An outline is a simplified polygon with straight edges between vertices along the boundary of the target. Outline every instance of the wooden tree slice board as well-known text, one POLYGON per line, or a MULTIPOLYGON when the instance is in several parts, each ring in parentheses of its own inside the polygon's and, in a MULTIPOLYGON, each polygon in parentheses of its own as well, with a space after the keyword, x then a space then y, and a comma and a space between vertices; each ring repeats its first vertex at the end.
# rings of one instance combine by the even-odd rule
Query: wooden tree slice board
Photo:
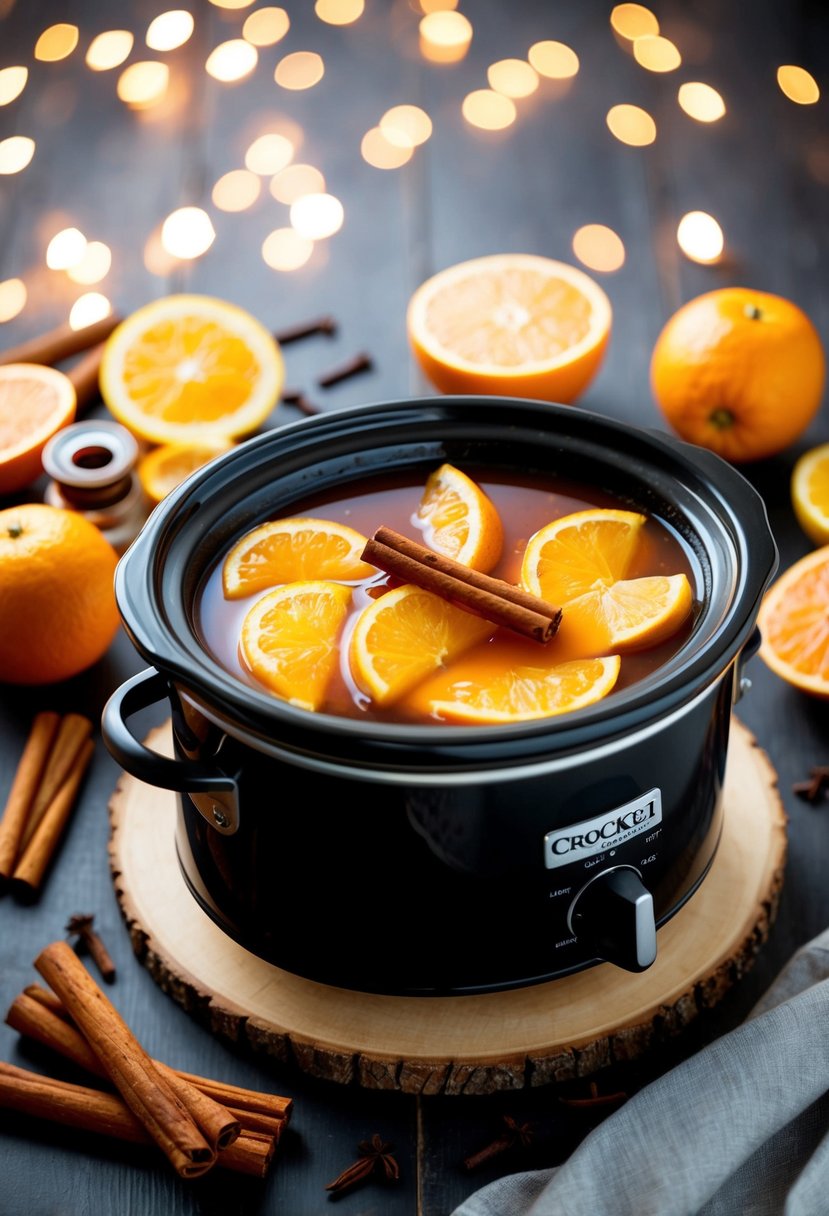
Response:
MULTIPOLYGON (((163 989, 217 1034, 248 1044, 315 1075, 338 1082, 417 1093, 478 1094, 585 1077, 615 1060, 631 1059, 690 1022, 702 1008, 711 1007, 750 968, 774 921, 787 849, 786 819, 772 766, 746 727, 733 721, 725 785, 723 838, 710 872, 693 898, 658 933, 658 958, 648 971, 635 975, 606 964, 536 986, 489 994, 442 998, 385 996, 332 988, 296 976, 259 959, 226 936, 197 905, 181 876, 174 848, 175 795, 123 775, 111 799, 110 859, 116 893, 137 955, 163 989)), ((169 725, 151 732, 147 744, 171 755, 169 725)))

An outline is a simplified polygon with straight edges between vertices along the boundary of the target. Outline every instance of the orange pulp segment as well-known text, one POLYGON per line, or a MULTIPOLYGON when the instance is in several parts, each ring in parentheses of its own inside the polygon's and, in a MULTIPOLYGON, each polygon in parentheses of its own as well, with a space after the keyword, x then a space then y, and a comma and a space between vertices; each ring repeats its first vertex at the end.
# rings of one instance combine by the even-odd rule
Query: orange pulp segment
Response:
POLYGON ((417 514, 418 521, 423 525, 425 543, 437 551, 476 570, 486 573, 492 570, 500 558, 503 545, 503 527, 496 508, 490 499, 472 479, 447 462, 435 470, 427 480, 417 514))
POLYGON ((446 393, 487 393, 570 402, 585 389, 598 370, 608 341, 611 324, 611 306, 605 293, 593 279, 576 267, 541 256, 522 254, 496 254, 453 265, 424 282, 411 297, 407 313, 407 330, 412 349, 428 379, 446 393))
POLYGON ((75 391, 70 380, 58 370, 34 364, 19 363, 0 366, 0 494, 8 494, 24 488, 42 474, 41 452, 52 435, 74 420, 76 405, 75 391))
POLYGON ((473 668, 467 670, 463 661, 455 668, 453 681, 444 699, 434 699, 429 702, 430 710, 438 717, 455 723, 490 724, 526 721, 568 713, 591 705, 605 697, 614 688, 622 662, 617 654, 603 657, 572 660, 552 665, 512 666, 490 679, 478 679, 473 668))
POLYGON ((328 684, 340 658, 337 640, 351 602, 351 589, 340 584, 321 580, 297 582, 280 587, 259 599, 243 619, 240 642, 242 654, 252 674, 269 689, 292 704, 308 710, 317 710, 324 700, 328 684))
POLYGON ((219 439, 214 441, 201 441, 196 443, 163 445, 152 450, 139 461, 137 470, 140 482, 149 500, 156 504, 194 472, 205 465, 216 456, 230 450, 234 445, 232 440, 219 439))
POLYGON ((829 543, 829 443, 812 448, 799 457, 792 472, 790 485, 792 502, 796 516, 801 527, 814 544, 821 546, 829 543))
POLYGON ((280 584, 302 580, 320 580, 356 581, 376 574, 376 568, 361 560, 360 556, 367 542, 366 537, 342 523, 309 517, 297 517, 271 521, 256 528, 241 538, 226 556, 223 568, 223 590, 226 599, 239 599, 260 590, 280 584))
POLYGON ((613 509, 592 509, 567 515, 541 528, 529 541, 522 564, 522 583, 529 591, 563 608, 561 636, 583 653, 604 653, 656 644, 676 631, 691 611, 693 599, 690 584, 684 574, 626 579, 646 517, 640 513, 613 509))
POLYGON ((761 604, 758 619, 762 640, 759 654, 771 670, 796 688, 822 698, 829 698, 829 546, 823 546, 793 564, 767 591, 761 604))
POLYGON ((379 704, 389 704, 398 699, 432 672, 493 633, 495 626, 450 604, 438 596, 408 583, 384 594, 365 607, 357 618, 351 638, 349 653, 351 671, 358 685, 379 704))

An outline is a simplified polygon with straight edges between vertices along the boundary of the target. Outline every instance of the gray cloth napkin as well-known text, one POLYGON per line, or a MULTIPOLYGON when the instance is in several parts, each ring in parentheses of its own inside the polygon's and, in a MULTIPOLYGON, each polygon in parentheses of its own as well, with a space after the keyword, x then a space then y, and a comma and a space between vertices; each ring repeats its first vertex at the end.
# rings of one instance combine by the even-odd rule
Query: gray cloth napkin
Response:
POLYGON ((646 1087, 597 1127, 560 1167, 506 1176, 472 1194, 451 1216, 827 1216, 829 1212, 829 933, 828 929, 797 952, 744 1022, 646 1087))

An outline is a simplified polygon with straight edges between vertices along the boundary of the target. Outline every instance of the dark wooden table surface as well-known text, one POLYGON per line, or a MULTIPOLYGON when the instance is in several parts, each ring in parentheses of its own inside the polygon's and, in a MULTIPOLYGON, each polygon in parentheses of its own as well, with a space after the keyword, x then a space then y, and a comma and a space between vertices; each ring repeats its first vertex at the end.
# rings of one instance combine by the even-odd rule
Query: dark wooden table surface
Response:
MULTIPOLYGON (((816 0, 760 0, 750 6, 719 0, 659 0, 654 9, 685 57, 680 71, 661 76, 640 69, 609 27, 610 3, 596 0, 478 0, 462 4, 474 23, 473 45, 463 64, 440 68, 419 57, 415 0, 369 0, 359 22, 341 29, 318 21, 309 0, 287 3, 293 25, 283 44, 262 51, 257 72, 239 85, 219 85, 202 70, 209 49, 239 31, 244 15, 192 0, 196 33, 169 56, 177 101, 138 115, 115 98, 115 72, 90 73, 82 55, 93 35, 115 25, 135 31, 137 59, 147 22, 164 8, 160 0, 130 0, 114 8, 104 0, 0 0, 0 66, 27 64, 31 75, 22 97, 0 112, 0 135, 29 134, 38 146, 29 168, 0 182, 0 279, 23 277, 30 299, 20 316, 0 328, 3 347, 62 323, 80 289, 44 266, 44 249, 50 234, 69 223, 113 247, 113 269, 101 287, 122 313, 171 291, 185 289, 225 296, 277 328, 325 311, 339 319, 338 335, 311 339, 286 349, 287 376, 326 410, 431 391, 419 378, 407 347, 403 317, 410 292, 429 274, 453 262, 490 252, 526 251, 572 260, 571 235, 588 221, 609 224, 625 241, 624 268, 601 278, 616 315, 609 356, 581 405, 636 425, 665 429, 647 384, 650 350, 666 317, 686 299, 714 287, 737 284, 785 294, 803 307, 829 342, 829 137, 824 96, 816 106, 795 106, 776 86, 778 64, 802 64, 829 86, 829 11, 816 0), (287 222, 286 208, 266 195, 249 213, 224 214, 209 203, 212 183, 240 164, 247 144, 277 115, 292 117, 306 134, 301 158, 319 166, 346 209, 344 227, 296 274, 273 272, 261 259, 262 238, 287 222), (486 65, 544 38, 562 39, 577 50, 582 70, 567 87, 546 81, 504 134, 477 132, 460 117, 461 98, 485 82, 486 65), (144 243, 165 215, 183 203, 206 205, 216 225, 216 242, 206 255, 159 278, 144 267, 144 243), (396 102, 419 103, 434 118, 434 135, 401 170, 384 173, 361 160, 360 137, 396 102), (693 208, 714 213, 726 233, 726 257, 716 266, 695 266, 676 247, 676 221, 693 208), (273 65, 284 52, 317 49, 326 61, 324 80, 308 92, 289 93, 273 84, 273 65), (651 111, 659 134, 650 148, 628 148, 609 135, 604 114, 622 100, 651 111), (727 117, 711 126, 694 123, 676 104, 677 83, 696 78, 714 84, 727 100, 727 117), (58 20, 77 22, 82 42, 66 62, 36 63, 32 51, 39 31, 58 20), (371 352, 375 370, 326 391, 315 387, 317 374, 359 350, 371 352)), ((324 1185, 354 1158, 356 1142, 376 1132, 395 1144, 402 1175, 398 1187, 368 1186, 341 1199, 341 1212, 445 1216, 472 1190, 501 1173, 560 1162, 596 1121, 560 1106, 549 1088, 476 1098, 420 1099, 329 1084, 246 1053, 212 1037, 160 990, 133 956, 113 893, 107 861, 108 804, 119 770, 99 740, 80 806, 38 904, 0 903, 0 1006, 34 978, 32 959, 76 911, 93 911, 118 963, 112 997, 148 1050, 182 1067, 295 1096, 295 1119, 266 1185, 216 1179, 184 1185, 163 1165, 9 1116, 0 1118, 3 1215, 266 1213, 315 1216, 329 1206, 324 1185), (503 1113, 538 1122, 537 1145, 521 1156, 504 1155, 473 1175, 463 1169, 464 1156, 495 1136, 503 1113)), ((789 790, 812 764, 829 760, 828 707, 794 692, 755 659, 748 668, 754 685, 738 711, 776 766, 789 820, 789 859, 778 919, 753 971, 718 1006, 636 1065, 617 1066, 606 1083, 634 1089, 740 1021, 792 952, 829 924, 829 813, 796 799, 789 790)), ((42 706, 86 711, 96 720, 109 693, 142 663, 121 635, 92 670, 56 688, 0 690, 0 798, 7 791, 33 712, 42 706)), ((829 438, 825 408, 793 449, 744 471, 764 496, 784 568, 811 549, 789 506, 789 476, 798 453, 829 438)), ((7 1026, 1 1026, 0 1058, 39 1067, 7 1026)), ((283 404, 269 421, 273 426, 299 416, 283 404)))

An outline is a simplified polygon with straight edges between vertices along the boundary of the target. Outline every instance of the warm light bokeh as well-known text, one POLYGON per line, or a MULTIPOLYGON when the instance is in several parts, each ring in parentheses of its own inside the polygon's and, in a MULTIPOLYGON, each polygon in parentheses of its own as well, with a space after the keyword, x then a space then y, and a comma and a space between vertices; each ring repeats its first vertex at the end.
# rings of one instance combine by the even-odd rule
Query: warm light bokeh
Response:
POLYGON ((116 88, 118 97, 126 104, 135 109, 147 108, 160 102, 166 93, 169 82, 169 69, 167 64, 157 61, 138 61, 126 67, 119 77, 116 88))
POLYGON ((622 37, 631 41, 647 35, 658 35, 660 26, 657 19, 653 12, 644 6, 636 3, 623 3, 615 6, 610 14, 610 23, 615 32, 622 37))
POLYGON ((542 40, 531 46, 528 52, 528 60, 531 65, 540 75, 553 79, 567 79, 577 75, 579 68, 579 59, 575 52, 566 44, 552 40, 542 40))
POLYGON ((344 25, 353 23, 362 15, 365 7, 365 0, 316 0, 315 7, 315 12, 319 19, 329 24, 338 25, 344 25))
POLYGON ((538 74, 530 63, 516 58, 509 58, 492 63, 487 70, 487 77, 490 88, 510 98, 524 98, 535 92, 539 85, 538 74))
POLYGON ((23 281, 19 277, 0 282, 0 323, 8 322, 18 315, 25 306, 27 299, 27 290, 23 281))
POLYGON ((817 103, 820 96, 820 89, 814 77, 805 69, 796 65, 782 65, 777 70, 777 79, 779 87, 786 97, 798 104, 804 105, 817 103))
POLYGON ((105 71, 110 70, 118 66, 126 60, 132 50, 134 39, 133 35, 129 30, 108 30, 96 36, 90 44, 86 52, 85 61, 90 69, 96 71, 105 71))
POLYGON ((41 61, 52 62, 61 60, 69 56, 78 44, 79 36, 78 28, 73 24, 59 23, 45 29, 37 40, 34 51, 35 58, 41 61))
POLYGON ((287 55, 277 64, 274 75, 275 82, 285 89, 294 90, 302 90, 312 87, 321 80, 324 74, 324 63, 322 57, 315 52, 299 51, 287 55))
POLYGON ((678 101, 682 110, 697 121, 708 123, 716 121, 723 117, 726 112, 726 107, 723 99, 719 92, 710 85, 700 82, 686 82, 681 85, 678 91, 678 101))
POLYGON ((424 14, 440 11, 453 10, 457 8, 459 0, 419 0, 419 5, 420 11, 424 14))
POLYGON ((194 18, 188 10, 170 10, 160 14, 150 22, 146 34, 146 43, 151 49, 161 52, 168 52, 185 44, 192 35, 194 28, 194 18))
POLYGON ((79 297, 72 306, 69 316, 69 325, 74 330, 78 330, 105 318, 111 313, 111 305, 109 299, 103 294, 96 292, 88 292, 79 297))
POLYGON ((246 77, 254 70, 258 61, 258 53, 255 46, 244 39, 231 39, 220 44, 211 51, 205 63, 205 71, 215 79, 223 83, 234 83, 246 77))
POLYGON ((607 126, 611 132, 619 141, 632 146, 645 146, 653 143, 656 137, 656 125, 650 114, 640 107, 629 104, 619 104, 611 108, 606 117, 607 126))
POLYGON ((300 235, 312 241, 328 238, 341 229, 344 219, 344 209, 339 199, 329 193, 315 193, 302 195, 290 207, 290 220, 292 228, 300 235))
POLYGON ((473 28, 470 21, 463 14, 450 10, 443 9, 426 14, 419 23, 419 39, 420 51, 424 58, 437 63, 457 63, 466 56, 473 36, 473 28))
POLYGON ((427 141, 432 134, 433 126, 429 116, 422 108, 409 104, 401 104, 388 109, 380 119, 379 127, 388 142, 399 147, 416 147, 427 141))
POLYGON ((45 256, 46 263, 49 268, 55 270, 66 270, 81 263, 87 247, 87 239, 83 233, 75 227, 68 227, 55 234, 48 243, 45 256))
POLYGON ((677 241, 681 250, 689 259, 702 264, 711 264, 718 261, 724 248, 724 237, 721 227, 714 217, 702 211, 693 211, 684 215, 680 221, 677 230, 677 241))
POLYGON ((308 164, 294 164, 286 167, 272 177, 269 188, 272 196, 278 201, 289 205, 306 194, 324 193, 326 185, 324 176, 318 168, 308 164))
POLYGON ((86 245, 83 255, 79 261, 67 268, 67 275, 74 282, 85 285, 91 285, 99 282, 105 278, 111 269, 112 255, 109 246, 99 241, 89 241, 86 245))
POLYGON ((30 162, 34 154, 36 145, 33 139, 23 136, 11 136, 0 141, 0 174, 8 175, 22 171, 30 162))
POLYGON ((200 208, 192 206, 185 206, 174 211, 164 220, 161 230, 161 244, 168 253, 177 258, 187 260, 199 257, 209 249, 215 238, 215 232, 212 222, 206 212, 200 208))
POLYGON ((253 2, 253 0, 210 0, 211 3, 220 8, 231 10, 239 10, 249 7, 253 2))
POLYGON ((224 174, 215 184, 212 191, 212 201, 218 209, 228 212, 239 212, 247 209, 255 203, 261 193, 261 182, 259 176, 248 169, 237 169, 224 174))
POLYGON ((308 261, 314 249, 313 241, 302 236, 292 228, 280 228, 270 233, 262 244, 262 257, 266 264, 275 270, 290 271, 298 269, 308 261))
POLYGON ((404 146, 397 144, 393 144, 388 140, 379 126, 370 129, 363 137, 361 143, 361 154, 366 162, 374 167, 385 170, 396 169, 407 163, 412 157, 414 149, 412 145, 404 146))
POLYGON ((476 127, 487 130, 501 130, 511 125, 516 120, 517 112, 514 102, 510 98, 488 89, 480 89, 467 94, 462 103, 462 113, 467 122, 476 127))
POLYGON ((22 92, 26 84, 28 76, 28 69, 24 66, 10 66, 0 70, 0 106, 7 105, 16 99, 22 92))
POLYGON ((681 65, 682 60, 680 52, 674 43, 668 39, 659 35, 645 35, 635 39, 633 43, 633 56, 640 65, 650 71, 660 73, 673 71, 681 65))
POLYGON ((579 228, 573 236, 572 245, 575 255, 584 265, 593 270, 611 274, 621 268, 625 260, 625 248, 621 239, 615 231, 605 225, 597 224, 589 224, 579 228))
POLYGON ((273 132, 262 135, 253 141, 245 153, 245 166, 250 172, 264 176, 270 176, 278 172, 289 164, 294 154, 294 145, 286 136, 273 132))
POLYGON ((257 47, 264 47, 274 45, 284 37, 290 28, 290 19, 286 10, 280 7, 265 7, 256 10, 247 17, 244 23, 242 32, 245 39, 257 47))

